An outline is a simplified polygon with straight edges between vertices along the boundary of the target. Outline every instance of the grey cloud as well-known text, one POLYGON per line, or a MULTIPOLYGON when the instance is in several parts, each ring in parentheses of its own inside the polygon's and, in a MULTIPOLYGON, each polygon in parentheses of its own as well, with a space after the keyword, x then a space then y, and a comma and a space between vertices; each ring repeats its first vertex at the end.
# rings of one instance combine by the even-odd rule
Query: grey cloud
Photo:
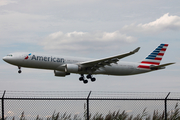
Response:
POLYGON ((3 44, 15 42, 19 41, 20 42, 31 42, 36 40, 31 38, 33 37, 33 38, 37 37, 37 32, 42 31, 44 27, 47 27, 48 25, 46 21, 49 17, 49 16, 38 15, 34 14, 22 13, 13 11, 3 10, 0 14, 0 27, 1 37, 0 35, 1 41, 0 39, 1 43, 0 44, 3 44), (7 41, 7 39, 12 39, 12 41, 7 41))
POLYGON ((69 51, 67 50, 76 51, 82 50, 85 51, 90 49, 97 50, 104 50, 109 48, 113 49, 120 48, 118 47, 125 43, 127 43, 126 44, 135 42, 136 40, 137 39, 131 36, 127 36, 126 34, 122 34, 118 31, 112 32, 79 32, 73 31, 75 32, 64 33, 60 31, 58 32, 50 34, 46 39, 45 39, 40 43, 44 48, 46 50, 64 50, 69 51))
POLYGON ((1 0, 0 2, 0 6, 9 5, 7 4, 14 3, 18 3, 16 1, 12 0, 1 0))

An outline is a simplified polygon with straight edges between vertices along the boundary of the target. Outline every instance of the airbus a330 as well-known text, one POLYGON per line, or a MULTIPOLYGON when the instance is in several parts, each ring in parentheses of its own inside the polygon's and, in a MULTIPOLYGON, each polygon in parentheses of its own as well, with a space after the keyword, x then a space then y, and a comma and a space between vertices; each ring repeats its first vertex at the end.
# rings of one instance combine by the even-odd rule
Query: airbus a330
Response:
POLYGON ((35 53, 13 53, 6 55, 8 56, 3 57, 3 60, 10 64, 17 66, 19 67, 18 73, 21 73, 21 67, 33 68, 44 69, 53 70, 55 76, 64 77, 71 74, 71 73, 80 74, 79 80, 84 82, 85 84, 88 83, 88 79, 90 79, 93 83, 96 79, 96 78, 92 76, 96 74, 113 75, 120 76, 128 75, 132 75, 144 73, 154 71, 161 69, 162 69, 166 68, 164 67, 175 63, 171 63, 161 64, 160 66, 160 63, 168 46, 168 44, 161 44, 143 60, 140 62, 126 62, 120 61, 121 59, 131 55, 134 54, 139 51, 140 47, 139 47, 132 51, 122 54, 110 57, 99 59, 94 59, 73 57, 57 56, 50 55, 46 55, 35 53))

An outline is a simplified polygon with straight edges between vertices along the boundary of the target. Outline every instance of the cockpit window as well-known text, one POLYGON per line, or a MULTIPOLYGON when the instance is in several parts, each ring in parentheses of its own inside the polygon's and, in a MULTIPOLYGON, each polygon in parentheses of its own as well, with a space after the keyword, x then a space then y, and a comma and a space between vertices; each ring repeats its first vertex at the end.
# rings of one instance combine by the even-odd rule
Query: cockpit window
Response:
POLYGON ((12 58, 12 55, 10 54, 6 56, 11 56, 12 58))

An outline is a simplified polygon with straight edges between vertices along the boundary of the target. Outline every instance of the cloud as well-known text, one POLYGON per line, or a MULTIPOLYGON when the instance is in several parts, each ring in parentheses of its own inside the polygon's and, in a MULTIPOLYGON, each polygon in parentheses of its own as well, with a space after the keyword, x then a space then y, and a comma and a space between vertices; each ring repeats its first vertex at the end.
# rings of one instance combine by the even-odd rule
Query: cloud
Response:
POLYGON ((150 33, 154 32, 158 32, 166 30, 180 30, 180 17, 178 16, 169 15, 169 13, 164 14, 161 18, 160 16, 160 18, 155 20, 155 21, 149 23, 143 24, 142 23, 137 25, 133 24, 124 26, 122 29, 128 31, 143 32, 150 32, 150 33))
POLYGON ((122 34, 118 31, 112 32, 81 32, 73 31, 75 32, 64 33, 61 31, 54 33, 51 34, 40 43, 44 48, 46 50, 62 50, 68 51, 68 50, 72 51, 76 51, 83 50, 83 51, 90 50, 102 50, 110 48, 113 49, 120 48, 118 47, 125 43, 132 43, 136 41, 136 38, 135 38, 131 36, 127 36, 126 34, 122 34))
POLYGON ((10 0, 0 0, 0 6, 9 5, 7 4, 14 3, 18 3, 16 1, 10 0))
POLYGON ((16 11, 2 10, 0 13, 0 30, 1 34, 0 39, 0 45, 3 44, 21 42, 35 42, 35 37, 39 37, 37 34, 37 32, 42 31, 45 29, 43 28, 48 26, 46 21, 49 17, 50 16, 42 15, 33 14, 17 12, 16 11), (11 39, 12 41, 9 40, 11 39))
POLYGON ((49 18, 49 16, 38 15, 34 14, 23 13, 14 11, 10 11, 5 10, 1 11, 0 16, 1 17, 0 22, 1 22, 0 25, 1 29, 2 27, 6 29, 4 30, 10 30, 12 29, 17 31, 18 29, 18 31, 22 30, 23 31, 28 29, 29 30, 34 30, 36 27, 36 29, 39 27, 34 26, 37 24, 49 18))

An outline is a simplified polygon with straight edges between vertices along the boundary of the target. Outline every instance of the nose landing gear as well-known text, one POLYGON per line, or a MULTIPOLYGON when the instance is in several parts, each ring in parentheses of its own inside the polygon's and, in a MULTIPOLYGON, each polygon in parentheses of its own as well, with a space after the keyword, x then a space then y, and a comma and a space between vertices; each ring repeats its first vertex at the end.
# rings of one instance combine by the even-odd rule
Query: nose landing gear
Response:
POLYGON ((18 70, 19 68, 18 72, 19 74, 22 73, 21 68, 22 67, 18 66, 18 70))

